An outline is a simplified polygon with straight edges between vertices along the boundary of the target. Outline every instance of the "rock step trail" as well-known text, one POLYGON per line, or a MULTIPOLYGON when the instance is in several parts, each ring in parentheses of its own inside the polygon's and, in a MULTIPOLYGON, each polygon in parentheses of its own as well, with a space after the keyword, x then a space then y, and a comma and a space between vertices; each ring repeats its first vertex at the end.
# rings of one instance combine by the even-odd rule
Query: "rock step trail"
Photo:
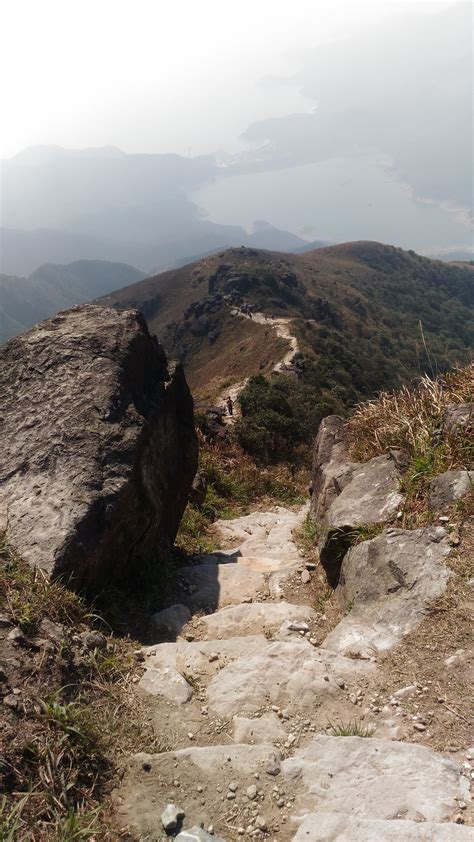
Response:
POLYGON ((316 644, 312 628, 322 617, 313 607, 284 599, 304 565, 291 533, 304 519, 307 507, 295 510, 278 507, 216 524, 223 550, 196 558, 182 572, 182 604, 161 612, 155 619, 158 629, 167 629, 174 640, 146 647, 143 651, 145 669, 138 688, 147 698, 161 751, 143 752, 129 758, 115 802, 121 825, 131 827, 142 839, 215 840, 259 839, 282 840, 357 840, 472 840, 473 829, 454 822, 470 797, 467 773, 449 759, 421 745, 396 741, 398 726, 391 713, 378 717, 373 736, 327 736, 327 724, 353 721, 377 666, 375 657, 353 657, 316 644))

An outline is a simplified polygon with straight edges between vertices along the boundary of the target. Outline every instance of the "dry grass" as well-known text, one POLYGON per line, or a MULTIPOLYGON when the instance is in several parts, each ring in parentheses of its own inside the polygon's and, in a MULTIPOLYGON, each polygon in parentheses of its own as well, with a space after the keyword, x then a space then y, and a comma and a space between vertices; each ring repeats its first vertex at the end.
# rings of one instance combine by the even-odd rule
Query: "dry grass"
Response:
MULTIPOLYGON (((404 387, 396 392, 382 392, 377 399, 362 403, 355 410, 347 426, 353 458, 363 461, 384 453, 391 448, 400 448, 406 451, 410 458, 418 458, 431 452, 440 442, 444 415, 449 405, 471 402, 474 396, 474 364, 462 369, 457 369, 441 378, 435 379, 423 375, 417 388, 404 387)), ((469 450, 466 432, 461 430, 451 434, 442 434, 442 453, 440 457, 445 470, 455 467, 465 467, 472 458, 472 442, 469 450)))
POLYGON ((12 625, 0 629, 0 644, 5 658, 3 690, 8 703, 0 706, 0 731, 3 753, 0 771, 4 796, 0 801, 0 840, 39 842, 99 838, 107 842, 124 837, 114 830, 108 816, 109 797, 122 755, 153 745, 155 739, 145 706, 136 693, 137 663, 133 655, 135 643, 103 633, 103 646, 89 648, 79 636, 99 623, 78 596, 47 580, 41 572, 30 569, 8 546, 3 537, 0 544, 0 589, 4 613, 12 625), (12 627, 20 628, 24 637, 18 642, 11 641, 8 634, 12 627))

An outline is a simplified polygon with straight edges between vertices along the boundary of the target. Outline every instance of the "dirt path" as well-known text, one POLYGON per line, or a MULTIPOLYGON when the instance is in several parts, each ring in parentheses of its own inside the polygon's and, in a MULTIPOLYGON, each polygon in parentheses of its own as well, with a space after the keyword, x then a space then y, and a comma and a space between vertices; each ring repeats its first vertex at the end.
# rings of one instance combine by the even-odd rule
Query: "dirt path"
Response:
MULTIPOLYGON (((291 324, 293 319, 289 318, 275 317, 273 318, 262 313, 252 313, 252 316, 239 310, 238 317, 252 320, 260 324, 269 325, 273 328, 278 336, 288 341, 290 346, 284 357, 274 365, 273 371, 277 372, 281 372, 286 366, 290 365, 295 354, 299 351, 299 347, 297 339, 291 332, 291 324)), ((249 377, 223 391, 218 399, 218 405, 224 405, 229 395, 234 403, 233 414, 231 417, 227 412, 223 419, 225 424, 232 425, 240 416, 240 408, 238 404, 238 397, 247 384, 249 377)))
POLYGON ((373 842, 377 840, 472 841, 472 829, 453 822, 468 800, 468 774, 449 759, 420 744, 402 742, 400 710, 405 696, 418 690, 402 688, 385 707, 369 693, 379 670, 375 658, 359 659, 345 657, 316 644, 325 618, 301 597, 301 588, 312 588, 312 579, 292 536, 305 516, 307 510, 278 507, 216 524, 222 550, 196 559, 180 572, 180 605, 159 614, 155 621, 174 629, 175 642, 161 643, 144 649, 145 669, 139 688, 149 701, 160 749, 135 755, 128 760, 116 803, 121 825, 132 827, 144 839, 167 839, 161 814, 169 804, 186 815, 178 821, 194 833, 175 836, 179 840, 235 840, 239 839, 302 840, 343 840, 373 842))

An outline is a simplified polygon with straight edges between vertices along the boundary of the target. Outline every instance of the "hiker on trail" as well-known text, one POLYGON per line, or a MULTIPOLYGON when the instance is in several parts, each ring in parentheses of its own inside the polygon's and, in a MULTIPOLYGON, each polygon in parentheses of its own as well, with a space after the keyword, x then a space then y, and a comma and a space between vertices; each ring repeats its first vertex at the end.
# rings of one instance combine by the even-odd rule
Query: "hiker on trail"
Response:
POLYGON ((233 417, 233 410, 234 402, 231 397, 232 396, 228 396, 226 400, 227 410, 228 408, 228 414, 233 417))

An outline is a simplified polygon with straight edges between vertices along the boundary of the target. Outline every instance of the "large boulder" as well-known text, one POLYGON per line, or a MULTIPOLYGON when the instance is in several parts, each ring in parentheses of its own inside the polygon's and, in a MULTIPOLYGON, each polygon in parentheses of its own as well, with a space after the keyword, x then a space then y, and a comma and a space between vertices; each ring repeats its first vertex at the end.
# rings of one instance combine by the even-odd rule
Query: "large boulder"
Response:
POLYGON ((446 532, 442 527, 429 527, 415 530, 387 529, 372 540, 364 542, 350 549, 343 560, 336 594, 343 605, 350 607, 350 611, 327 637, 324 642, 324 647, 342 654, 363 657, 392 648, 423 619, 427 606, 444 592, 452 574, 444 562, 450 551, 446 532))
POLYGON ((8 343, 1 351, 2 435, 2 463, 0 467, 0 527, 7 530, 9 541, 28 562, 39 567, 50 577, 63 577, 75 587, 91 588, 121 568, 131 568, 159 554, 159 547, 173 544, 197 467, 197 440, 193 420, 193 403, 181 366, 169 373, 164 351, 148 330, 143 317, 136 311, 117 311, 86 304, 61 313, 8 343))

